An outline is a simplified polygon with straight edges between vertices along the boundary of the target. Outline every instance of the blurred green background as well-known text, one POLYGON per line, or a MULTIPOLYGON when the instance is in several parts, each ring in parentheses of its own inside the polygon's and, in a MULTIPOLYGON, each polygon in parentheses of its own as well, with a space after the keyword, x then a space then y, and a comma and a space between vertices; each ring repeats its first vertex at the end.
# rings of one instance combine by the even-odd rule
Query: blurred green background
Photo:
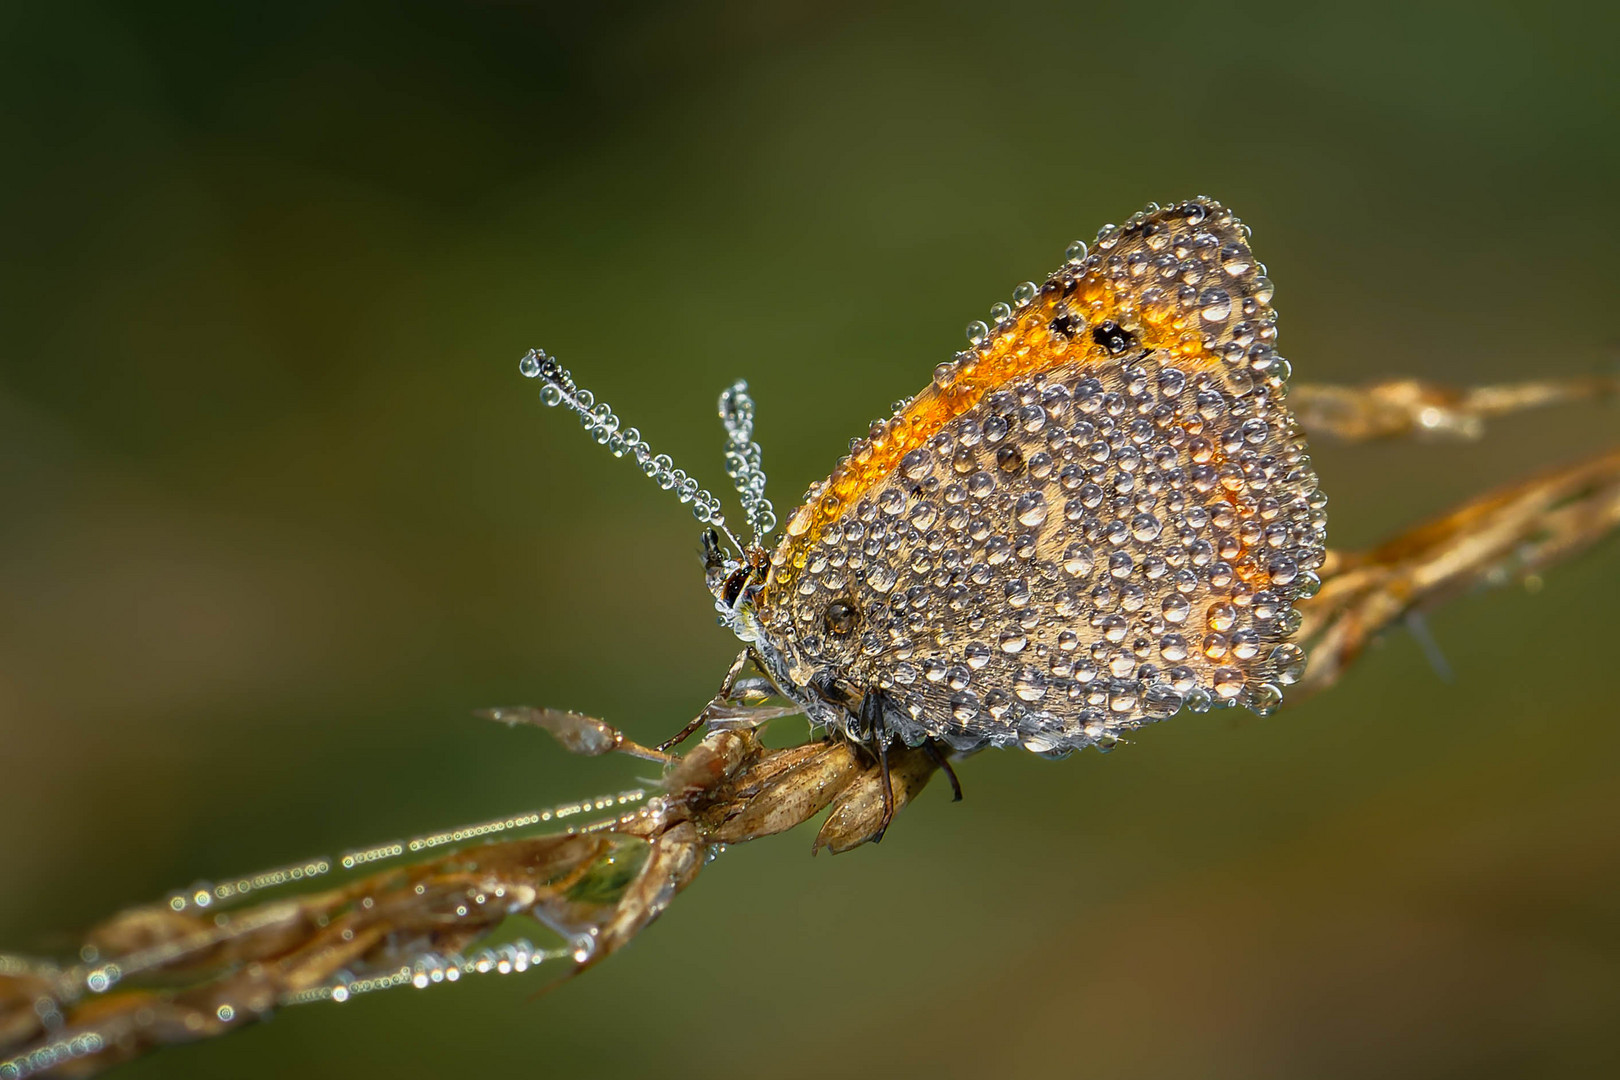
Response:
MULTIPOLYGON (((706 701, 737 646, 713 623, 690 516, 539 405, 515 369, 524 348, 544 345, 682 465, 721 485, 715 393, 738 374, 750 378, 779 506, 827 471, 846 442, 961 345, 961 326, 1056 264, 1066 243, 1155 200, 1209 192, 1243 215, 1277 283, 1283 346, 1300 379, 1351 381, 1400 373, 1463 381, 1588 372, 1613 362, 1620 242, 1617 10, 1612 4, 1094 5, 284 3, 14 4, 0 12, 0 321, 0 945, 47 948, 101 915, 192 881, 631 785, 635 765, 567 759, 541 736, 470 719, 473 707, 524 702, 588 710, 656 741, 706 701)), ((285 1012, 269 1025, 139 1062, 127 1077, 380 1075, 1224 1077, 1597 1075, 1620 1065, 1620 737, 1613 674, 1620 549, 1614 542, 1526 591, 1467 597, 1430 618, 1457 679, 1441 683, 1409 636, 1394 634, 1329 695, 1274 717, 1180 716, 1107 758, 985 754, 963 766, 964 805, 932 788, 877 848, 811 861, 808 830, 731 852, 625 954, 538 1002, 515 977, 285 1012)), ((1617 411, 1592 407, 1501 422, 1479 446, 1317 447, 1337 546, 1364 544, 1486 486, 1614 441, 1617 411)))

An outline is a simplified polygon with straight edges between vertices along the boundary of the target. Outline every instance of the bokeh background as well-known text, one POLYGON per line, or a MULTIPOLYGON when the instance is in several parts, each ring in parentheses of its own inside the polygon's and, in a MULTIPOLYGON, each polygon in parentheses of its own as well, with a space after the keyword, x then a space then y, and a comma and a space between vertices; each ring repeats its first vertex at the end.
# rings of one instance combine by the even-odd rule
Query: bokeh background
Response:
MULTIPOLYGON (((714 395, 737 374, 752 380, 777 501, 789 504, 888 403, 918 389, 990 304, 1056 264, 1066 243, 1153 200, 1208 192, 1239 210, 1277 281, 1283 346, 1301 379, 1351 381, 1403 373, 1462 382, 1591 371, 1613 362, 1620 240, 1619 8, 1597 4, 859 4, 183 3, 6 5, 0 19, 0 880, 0 944, 48 949, 100 915, 192 881, 631 785, 634 764, 567 759, 541 736, 472 720, 473 707, 523 702, 586 709, 656 741, 706 701, 736 646, 711 619, 691 517, 539 404, 515 368, 524 348, 544 345, 689 470, 722 485, 714 395)), ((285 1012, 271 1024, 130 1066, 127 1077, 394 1075, 1116 1077, 1591 1076, 1620 1067, 1620 743, 1614 680, 1620 549, 1612 541, 1543 586, 1466 598, 1430 617, 1456 678, 1441 682, 1408 635, 1394 634, 1329 695, 1273 717, 1180 716, 1107 758, 985 754, 963 767, 964 805, 932 788, 877 848, 812 861, 807 830, 731 852, 631 949, 562 991, 531 1001, 535 980, 499 979, 285 1012)), ((1505 421, 1483 445, 1317 448, 1336 546, 1362 545, 1489 485, 1615 440, 1617 411, 1593 406, 1505 421)))

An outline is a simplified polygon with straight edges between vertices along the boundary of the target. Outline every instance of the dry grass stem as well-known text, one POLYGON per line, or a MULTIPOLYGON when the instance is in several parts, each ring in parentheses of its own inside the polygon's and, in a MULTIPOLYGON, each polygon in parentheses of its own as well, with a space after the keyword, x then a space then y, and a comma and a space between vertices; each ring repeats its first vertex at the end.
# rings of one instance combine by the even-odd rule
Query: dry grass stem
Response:
MULTIPOLYGON (((56 1076, 87 1076, 161 1046, 216 1037, 286 1005, 347 998, 379 988, 453 981, 474 974, 555 965, 560 979, 572 976, 609 956, 653 921, 723 847, 787 830, 832 806, 814 844, 838 853, 860 845, 876 833, 882 812, 875 765, 842 742, 816 741, 784 749, 767 749, 752 729, 712 731, 668 768, 662 794, 625 813, 565 832, 489 842, 373 873, 335 888, 232 907, 231 897, 251 894, 232 885, 198 887, 164 902, 124 911, 86 933, 79 964, 0 958, 0 1076, 17 1079, 51 1069, 56 1076), (561 944, 542 950, 522 941, 482 952, 473 948, 515 914, 531 917, 555 934, 561 944)), ((600 720, 553 712, 544 726, 566 746, 591 755, 605 738, 621 752, 648 755, 600 720)), ((902 750, 890 756, 897 799, 902 805, 924 787, 936 767, 923 751, 902 750)), ((411 845, 384 845, 346 859, 361 865, 385 859, 411 845)), ((314 860, 298 876, 312 881, 324 876, 327 860, 314 860)), ((637 792, 587 804, 598 811, 640 797, 637 792)))
POLYGON ((1481 437, 1488 419, 1531 409, 1620 395, 1620 375, 1598 375, 1589 377, 1470 387, 1452 387, 1403 378, 1359 386, 1298 383, 1289 390, 1289 404, 1311 437, 1329 436, 1346 441, 1366 441, 1412 436, 1440 439, 1469 439, 1481 437))
POLYGON ((1289 694, 1290 703, 1332 685, 1372 639, 1395 622, 1466 591, 1530 579, 1548 567, 1577 554, 1620 528, 1620 449, 1498 490, 1469 502, 1443 516, 1366 551, 1353 553, 1331 552, 1322 572, 1324 584, 1317 596, 1301 604, 1303 619, 1299 638, 1311 659, 1304 678, 1289 694))

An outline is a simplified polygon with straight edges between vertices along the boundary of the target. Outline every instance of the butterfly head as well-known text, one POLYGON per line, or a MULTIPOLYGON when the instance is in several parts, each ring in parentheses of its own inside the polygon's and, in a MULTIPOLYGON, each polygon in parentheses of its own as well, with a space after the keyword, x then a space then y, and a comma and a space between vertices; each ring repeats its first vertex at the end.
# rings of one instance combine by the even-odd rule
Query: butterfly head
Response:
POLYGON ((541 381, 541 400, 549 406, 566 406, 579 416, 589 435, 616 457, 631 459, 649 479, 691 507, 697 520, 707 526, 701 538, 706 585, 714 597, 721 621, 746 641, 756 640, 759 632, 754 603, 769 574, 770 556, 763 542, 777 524, 772 502, 766 497, 760 447, 753 439, 754 405, 746 383, 738 379, 719 396, 718 412, 726 433, 725 465, 739 498, 752 537, 746 545, 728 527, 719 499, 674 464, 668 455, 655 454, 636 428, 625 428, 610 406, 576 384, 570 372, 542 350, 532 350, 520 361, 521 374, 541 381))

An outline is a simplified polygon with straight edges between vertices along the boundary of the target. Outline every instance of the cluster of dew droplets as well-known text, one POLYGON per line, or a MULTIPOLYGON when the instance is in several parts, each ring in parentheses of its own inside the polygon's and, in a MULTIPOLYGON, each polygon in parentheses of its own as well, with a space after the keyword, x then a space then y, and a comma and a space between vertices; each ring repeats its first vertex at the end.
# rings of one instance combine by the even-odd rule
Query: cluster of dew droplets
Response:
POLYGON ((521 974, 548 961, 567 959, 580 962, 589 957, 589 951, 577 945, 548 949, 538 948, 524 938, 489 948, 481 949, 469 955, 428 952, 398 967, 363 975, 340 973, 331 983, 290 994, 280 1002, 284 1005, 303 1004, 324 1001, 343 1003, 360 996, 382 990, 409 987, 424 989, 444 983, 456 983, 466 976, 490 974, 521 974))
POLYGON ((55 1069, 76 1059, 100 1053, 107 1048, 107 1038, 97 1031, 79 1031, 36 1047, 21 1055, 0 1061, 0 1080, 24 1080, 44 1071, 55 1069))
POLYGON ((1268 713, 1304 670, 1294 600, 1314 594, 1324 550, 1325 507, 1297 425, 1283 403, 1288 366, 1276 353, 1270 282, 1248 251, 1240 224, 1213 203, 1188 202, 1164 212, 1157 206, 1100 233, 1096 253, 1076 242, 1065 265, 1043 286, 1026 283, 985 322, 968 327, 970 349, 934 373, 941 392, 997 348, 1010 357, 1033 328, 1046 335, 1048 365, 996 389, 899 460, 894 472, 822 529, 787 575, 794 595, 775 626, 804 665, 886 691, 895 703, 887 722, 909 743, 937 735, 960 747, 1019 744, 1046 754, 1111 743, 1121 731, 1180 711, 1237 705, 1268 713), (1092 328, 1074 285, 1084 276, 1110 283, 1116 317, 1136 328, 1139 314, 1177 319, 1215 364, 1139 347, 1134 331, 1104 324, 1092 328))
POLYGON ((1040 288, 1033 282, 1025 281, 1015 288, 1011 304, 1002 300, 990 306, 990 322, 978 321, 970 323, 965 332, 971 346, 977 348, 984 345, 994 335, 1008 332, 1016 328, 1018 312, 1028 307, 1038 294, 1040 288))
POLYGON ((616 457, 631 457, 647 477, 661 488, 676 495, 682 503, 691 503, 696 520, 724 529, 725 520, 718 498, 676 466, 668 455, 653 453, 636 428, 622 428, 620 420, 606 403, 598 403, 590 391, 578 387, 569 372, 542 350, 531 350, 520 360, 520 371, 525 377, 541 379, 540 400, 547 406, 565 405, 578 414, 587 433, 616 457))
MULTIPOLYGON (((1015 288, 1012 303, 998 302, 990 308, 990 321, 975 320, 967 325, 965 333, 971 349, 958 352, 952 361, 938 363, 933 372, 933 384, 939 391, 949 390, 956 382, 962 364, 977 360, 980 352, 997 333, 1006 333, 1016 328, 1018 314, 1032 304, 1041 294, 1041 287, 1032 282, 1026 281, 1015 288)), ((1089 250, 1085 240, 1076 240, 1068 246, 1065 253, 1066 265, 1077 265, 1085 259, 1089 250)), ((1076 334, 1085 327, 1084 319, 1076 316, 1071 319, 1072 332, 1076 334)))
POLYGON ((755 409, 746 381, 738 380, 720 394, 718 409, 727 437, 725 468, 738 494, 746 518, 752 531, 752 542, 757 545, 776 527, 777 519, 772 504, 765 494, 766 476, 762 466, 762 450, 753 437, 755 409))

